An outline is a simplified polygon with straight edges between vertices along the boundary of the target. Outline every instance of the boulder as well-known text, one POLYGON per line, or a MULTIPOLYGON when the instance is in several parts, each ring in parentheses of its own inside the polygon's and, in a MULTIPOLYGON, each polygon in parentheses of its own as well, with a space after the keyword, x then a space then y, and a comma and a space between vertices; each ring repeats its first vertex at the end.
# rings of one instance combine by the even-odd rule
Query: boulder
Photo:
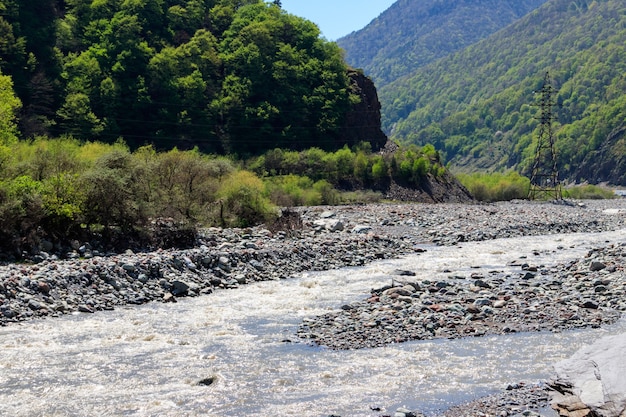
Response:
POLYGON ((331 218, 324 218, 313 221, 313 225, 320 229, 324 229, 331 232, 343 231, 345 226, 342 220, 331 218))
POLYGON ((555 367, 557 376, 552 385, 560 394, 554 396, 552 406, 559 411, 562 416, 583 416, 590 415, 602 417, 620 417, 626 415, 626 334, 603 337, 591 345, 581 349, 569 359, 559 362, 555 367))

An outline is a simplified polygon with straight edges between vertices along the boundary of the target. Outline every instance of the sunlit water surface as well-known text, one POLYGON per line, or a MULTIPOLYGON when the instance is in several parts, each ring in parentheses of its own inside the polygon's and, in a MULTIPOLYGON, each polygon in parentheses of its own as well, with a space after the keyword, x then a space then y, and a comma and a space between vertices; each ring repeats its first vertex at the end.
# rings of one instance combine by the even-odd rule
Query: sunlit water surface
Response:
POLYGON ((417 272, 417 279, 446 279, 448 275, 494 270, 506 270, 506 263, 526 255, 530 263, 547 265, 585 255, 588 249, 610 242, 619 243, 626 241, 625 231, 599 234, 579 234, 509 239, 464 244, 460 247, 427 247, 427 252, 396 260, 381 261, 364 267, 309 273, 286 280, 260 283, 167 305, 156 303, 89 315, 83 314, 0 328, 0 416, 245 416, 379 416, 369 406, 382 407, 392 414, 399 405, 432 413, 467 400, 495 392, 512 383, 550 379, 553 363, 571 355, 580 347, 601 336, 626 331, 625 319, 607 329, 591 329, 560 333, 542 333, 403 343, 380 348, 338 352, 297 342, 294 334, 301 320, 337 308, 346 303, 364 298, 371 288, 391 283, 391 271, 405 269, 417 272), (214 378, 211 385, 198 385, 205 378, 214 378))

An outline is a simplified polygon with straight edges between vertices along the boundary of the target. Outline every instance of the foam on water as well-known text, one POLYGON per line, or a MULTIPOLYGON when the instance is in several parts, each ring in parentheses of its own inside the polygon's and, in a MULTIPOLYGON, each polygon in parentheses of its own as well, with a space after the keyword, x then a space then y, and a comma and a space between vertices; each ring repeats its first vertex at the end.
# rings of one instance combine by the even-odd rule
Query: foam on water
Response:
POLYGON ((584 344, 604 334, 626 331, 624 320, 608 329, 590 329, 556 334, 542 333, 403 343, 375 349, 342 352, 296 343, 295 332, 301 320, 365 297, 369 289, 390 283, 393 269, 415 270, 418 279, 445 279, 452 273, 464 274, 484 270, 505 270, 507 262, 526 256, 533 264, 549 264, 584 255, 591 247, 625 240, 623 232, 518 238, 467 244, 453 248, 428 247, 427 252, 395 260, 386 260, 360 268, 307 273, 293 279, 254 284, 235 291, 224 291, 167 305, 157 303, 88 315, 83 314, 0 328, 0 415, 23 416, 245 416, 250 415, 295 416, 379 416, 369 405, 390 409, 404 405, 430 412, 499 390, 511 383, 549 379, 553 363, 567 357, 584 344), (210 377, 214 382, 207 386, 197 382, 210 377))

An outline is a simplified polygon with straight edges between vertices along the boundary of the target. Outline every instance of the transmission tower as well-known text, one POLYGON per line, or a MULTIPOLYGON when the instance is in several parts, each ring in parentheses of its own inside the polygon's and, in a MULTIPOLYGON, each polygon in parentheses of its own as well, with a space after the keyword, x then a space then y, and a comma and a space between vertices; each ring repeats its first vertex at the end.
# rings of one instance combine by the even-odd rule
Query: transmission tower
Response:
POLYGON ((543 85, 540 91, 540 122, 538 138, 530 182, 530 186, 528 198, 532 200, 540 199, 545 200, 562 200, 562 195, 561 185, 558 177, 558 173, 552 122, 554 120, 553 109, 555 103, 553 98, 554 92, 548 71, 546 73, 544 79, 543 85))

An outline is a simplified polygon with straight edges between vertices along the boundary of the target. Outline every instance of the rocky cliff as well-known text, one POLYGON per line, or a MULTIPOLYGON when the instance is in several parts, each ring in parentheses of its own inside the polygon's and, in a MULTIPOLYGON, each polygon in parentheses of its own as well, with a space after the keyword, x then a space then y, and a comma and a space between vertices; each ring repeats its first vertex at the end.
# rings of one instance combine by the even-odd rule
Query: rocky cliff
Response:
POLYGON ((351 147, 361 142, 369 142, 372 146, 372 151, 377 151, 384 147, 387 139, 381 127, 381 105, 379 101, 376 88, 372 80, 361 72, 356 70, 350 70, 348 74, 351 82, 351 88, 360 98, 360 102, 355 104, 346 116, 342 130, 341 141, 351 147))

